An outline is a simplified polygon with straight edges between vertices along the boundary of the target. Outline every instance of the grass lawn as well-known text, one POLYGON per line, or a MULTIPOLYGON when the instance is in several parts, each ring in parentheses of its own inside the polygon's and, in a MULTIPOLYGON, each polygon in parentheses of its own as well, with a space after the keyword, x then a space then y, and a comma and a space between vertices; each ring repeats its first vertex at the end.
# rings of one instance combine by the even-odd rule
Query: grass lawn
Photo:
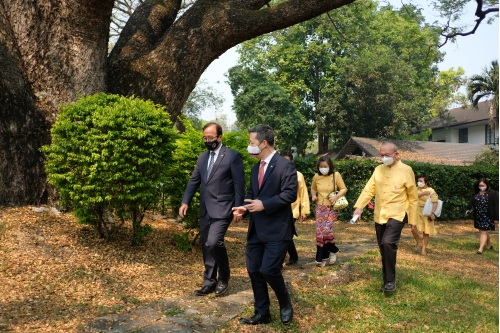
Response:
MULTIPOLYGON (((15 332, 78 332, 89 320, 111 313, 124 313, 172 295, 189 295, 202 284, 202 261, 199 246, 186 254, 175 247, 173 235, 182 231, 179 226, 162 218, 149 216, 146 222, 153 226, 154 231, 141 246, 130 247, 130 231, 126 229, 112 242, 106 243, 96 238, 93 230, 80 224, 69 214, 34 213, 30 207, 0 209, 0 331, 15 332)), ((340 269, 340 265, 302 270, 310 276, 307 284, 292 284, 292 296, 296 317, 290 327, 284 327, 279 321, 278 305, 273 294, 271 309, 274 320, 272 324, 249 327, 240 325, 237 317, 224 325, 218 332, 498 332, 498 281, 498 234, 492 235, 494 251, 484 251, 483 255, 477 255, 478 237, 470 221, 439 223, 440 235, 431 238, 427 257, 413 251, 414 243, 408 227, 404 229, 398 252, 397 292, 382 295, 378 290, 382 284, 380 258, 377 250, 365 252, 349 260, 353 269, 353 281, 343 285, 325 284, 324 276, 340 269)), ((250 288, 244 262, 244 248, 247 223, 239 223, 231 225, 226 238, 232 271, 231 292, 236 292, 250 288)), ((339 222, 334 228, 339 247, 365 239, 372 242, 376 239, 373 224, 361 221, 354 225, 339 222)), ((297 223, 299 237, 296 242, 301 258, 314 258, 314 220, 297 223)), ((253 315, 252 306, 243 311, 243 316, 253 315)), ((210 302, 212 298, 200 298, 200 302, 210 302)), ((346 261, 340 252, 339 259, 342 263, 346 261)))

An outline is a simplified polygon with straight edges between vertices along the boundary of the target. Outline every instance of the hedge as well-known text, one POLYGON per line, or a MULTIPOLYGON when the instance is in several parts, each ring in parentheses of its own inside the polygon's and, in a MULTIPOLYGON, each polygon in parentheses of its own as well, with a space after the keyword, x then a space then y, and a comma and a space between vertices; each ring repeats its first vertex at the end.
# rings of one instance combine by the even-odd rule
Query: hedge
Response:
MULTIPOLYGON (((424 173, 428 177, 430 186, 435 189, 440 199, 444 202, 442 214, 439 220, 446 220, 465 219, 465 207, 472 192, 473 185, 478 178, 485 177, 489 180, 492 188, 498 191, 499 183, 498 165, 488 165, 452 166, 404 161, 407 164, 412 167, 416 177, 424 173)), ((346 197, 350 205, 346 209, 342 211, 339 218, 342 220, 349 220, 353 211, 353 205, 370 177, 374 169, 381 162, 371 159, 353 159, 351 160, 343 160, 333 161, 336 169, 342 176, 348 190, 346 197)), ((317 157, 310 157, 305 159, 296 157, 295 161, 297 169, 303 173, 309 188, 316 169, 317 157)), ((365 208, 362 219, 367 220, 373 218, 373 212, 365 208)))

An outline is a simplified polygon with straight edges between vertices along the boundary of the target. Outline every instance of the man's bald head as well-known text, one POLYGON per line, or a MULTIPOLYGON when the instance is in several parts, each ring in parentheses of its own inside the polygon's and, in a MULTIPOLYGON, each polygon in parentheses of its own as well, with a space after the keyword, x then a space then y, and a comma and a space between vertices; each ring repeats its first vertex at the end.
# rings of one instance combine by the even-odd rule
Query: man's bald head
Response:
POLYGON ((391 153, 397 152, 398 150, 397 146, 394 143, 390 142, 386 142, 381 146, 381 150, 383 146, 385 148, 384 150, 388 149, 391 153))

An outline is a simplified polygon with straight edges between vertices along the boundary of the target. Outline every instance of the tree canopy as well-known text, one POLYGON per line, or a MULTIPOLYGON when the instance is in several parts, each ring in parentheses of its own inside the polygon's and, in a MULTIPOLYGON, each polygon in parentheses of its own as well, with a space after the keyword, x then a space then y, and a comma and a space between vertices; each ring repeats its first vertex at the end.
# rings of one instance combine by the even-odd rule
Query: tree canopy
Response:
MULTIPOLYGON (((264 73, 284 90, 303 116, 306 124, 314 123, 318 139, 319 151, 327 151, 329 142, 340 148, 351 135, 402 138, 408 135, 410 129, 430 119, 429 106, 432 100, 432 86, 437 74, 436 63, 440 61, 442 56, 437 47, 439 32, 425 23, 420 11, 415 7, 396 10, 390 6, 379 7, 375 1, 363 0, 295 26, 268 34, 243 43, 239 49, 240 56, 238 68, 231 71, 264 73)), ((250 75, 246 87, 234 90, 235 100, 239 100, 246 90, 257 89, 251 82, 250 75)), ((240 105, 235 103, 237 118, 241 123, 240 105)), ((304 131, 300 137, 307 138, 312 134, 304 131)), ((260 107, 253 107, 254 113, 261 113, 260 107)), ((230 70, 229 78, 232 84, 235 79, 230 70)), ((247 110, 244 117, 250 117, 247 110)), ((243 86, 240 78, 238 86, 243 86)))

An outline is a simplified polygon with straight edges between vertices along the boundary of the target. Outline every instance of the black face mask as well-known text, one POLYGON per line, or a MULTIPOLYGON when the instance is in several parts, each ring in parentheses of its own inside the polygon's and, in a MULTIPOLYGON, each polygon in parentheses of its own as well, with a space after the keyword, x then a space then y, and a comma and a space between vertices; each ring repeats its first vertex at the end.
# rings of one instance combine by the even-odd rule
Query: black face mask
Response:
POLYGON ((216 149, 219 143, 217 140, 215 140, 211 142, 204 142, 208 150, 212 151, 216 149))

